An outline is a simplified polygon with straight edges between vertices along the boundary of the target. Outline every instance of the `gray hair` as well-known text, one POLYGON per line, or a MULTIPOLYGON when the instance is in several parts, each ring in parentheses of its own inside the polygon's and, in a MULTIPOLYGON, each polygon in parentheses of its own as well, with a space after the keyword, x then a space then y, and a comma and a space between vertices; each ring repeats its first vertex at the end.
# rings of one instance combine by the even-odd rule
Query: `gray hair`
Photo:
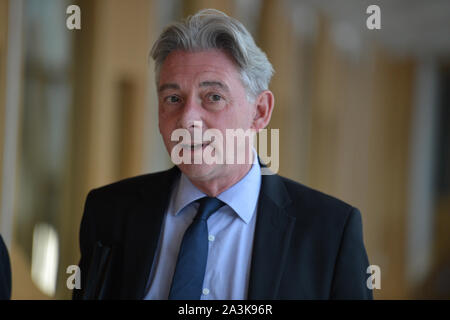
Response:
POLYGON ((274 72, 273 68, 266 55, 255 43, 253 37, 239 21, 228 16, 223 12, 213 9, 204 9, 189 17, 185 20, 181 22, 176 22, 167 26, 152 47, 150 54, 155 62, 155 74, 157 86, 159 83, 159 75, 161 67, 165 59, 172 51, 179 50, 194 52, 215 49, 223 50, 231 55, 238 67, 242 81, 247 90, 247 97, 252 100, 259 95, 262 91, 267 90, 272 76, 274 72))

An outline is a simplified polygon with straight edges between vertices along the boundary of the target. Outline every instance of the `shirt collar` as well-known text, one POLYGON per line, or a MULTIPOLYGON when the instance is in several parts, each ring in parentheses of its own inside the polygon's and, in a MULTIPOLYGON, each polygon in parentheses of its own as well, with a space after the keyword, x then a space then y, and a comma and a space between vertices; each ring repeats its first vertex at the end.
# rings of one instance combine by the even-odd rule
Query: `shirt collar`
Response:
MULTIPOLYGON (((225 203, 246 223, 250 221, 256 208, 261 184, 261 170, 256 151, 253 147, 253 163, 247 174, 235 184, 216 197, 225 203)), ((173 206, 171 211, 176 215, 184 208, 191 203, 207 195, 194 186, 190 180, 182 173, 180 177, 178 185, 175 191, 173 206)))

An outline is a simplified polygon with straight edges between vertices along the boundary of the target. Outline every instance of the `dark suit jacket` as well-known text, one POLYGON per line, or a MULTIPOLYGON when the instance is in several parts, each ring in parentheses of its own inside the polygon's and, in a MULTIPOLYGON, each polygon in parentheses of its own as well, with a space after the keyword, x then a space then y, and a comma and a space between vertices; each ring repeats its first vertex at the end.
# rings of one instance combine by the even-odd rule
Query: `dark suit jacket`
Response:
POLYGON ((10 262, 8 253, 6 245, 4 244, 2 236, 0 234, 0 300, 9 300, 11 296, 11 273, 10 262))
MULTIPOLYGON (((358 210, 343 202, 278 175, 263 175, 260 191, 248 293, 248 299, 372 299, 372 292, 366 287, 368 260, 363 242, 361 216, 358 210)), ((74 289, 73 299, 143 299, 146 293, 146 288, 172 186, 181 172, 175 167, 167 171, 134 177, 93 190, 88 194, 80 230, 81 259, 80 263, 82 288, 78 290, 74 289)))

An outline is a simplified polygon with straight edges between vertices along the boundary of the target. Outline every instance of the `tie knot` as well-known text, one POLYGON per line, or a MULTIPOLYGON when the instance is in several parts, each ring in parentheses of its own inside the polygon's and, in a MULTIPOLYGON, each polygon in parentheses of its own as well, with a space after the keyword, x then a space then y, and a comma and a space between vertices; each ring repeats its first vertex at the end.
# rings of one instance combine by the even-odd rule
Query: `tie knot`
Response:
POLYGON ((198 218, 202 220, 206 220, 216 211, 220 208, 225 205, 225 203, 218 199, 214 197, 204 197, 198 200, 199 204, 200 204, 196 218, 198 218))

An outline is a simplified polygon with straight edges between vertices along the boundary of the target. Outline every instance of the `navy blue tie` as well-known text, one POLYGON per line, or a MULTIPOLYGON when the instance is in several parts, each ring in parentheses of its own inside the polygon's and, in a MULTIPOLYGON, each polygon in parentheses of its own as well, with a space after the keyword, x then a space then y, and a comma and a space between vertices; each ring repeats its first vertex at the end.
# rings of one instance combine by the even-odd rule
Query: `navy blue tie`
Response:
POLYGON ((216 198, 210 197, 205 197, 198 200, 200 204, 197 214, 192 223, 185 232, 180 248, 174 275, 172 281, 169 297, 170 300, 196 300, 200 299, 202 292, 202 288, 206 267, 208 252, 208 234, 207 219, 225 203, 216 198))

